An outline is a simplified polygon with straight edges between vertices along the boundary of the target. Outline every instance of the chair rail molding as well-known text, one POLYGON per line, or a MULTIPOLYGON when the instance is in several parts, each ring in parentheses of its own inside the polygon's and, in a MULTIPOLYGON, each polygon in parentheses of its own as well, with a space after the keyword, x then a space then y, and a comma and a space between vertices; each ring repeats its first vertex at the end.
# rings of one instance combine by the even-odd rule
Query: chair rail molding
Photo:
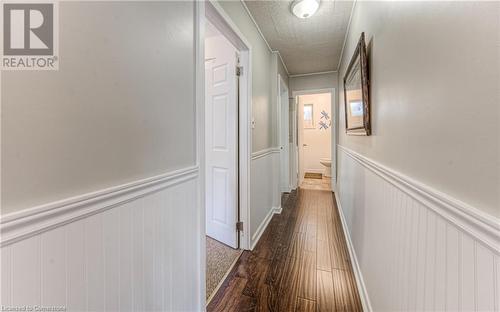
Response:
POLYGON ((202 234, 199 218, 200 210, 197 194, 200 179, 198 166, 190 166, 179 170, 47 204, 4 216, 1 220, 2 245, 0 251, 2 270, 1 280, 2 306, 65 306, 68 311, 201 311, 205 301, 204 296, 192 296, 203 289, 204 281, 198 278, 204 274, 199 262, 204 254, 200 249, 202 234))
POLYGON ((452 197, 376 162, 345 147, 339 146, 339 180, 335 190, 344 230, 365 310, 390 311, 500 311, 500 224, 498 219, 452 197))
POLYGON ((432 210, 445 219, 468 233, 492 249, 500 255, 500 219, 485 213, 469 205, 450 196, 432 188, 411 178, 374 161, 348 148, 338 145, 339 149, 347 155, 362 165, 419 202, 432 210))
POLYGON ((89 193, 26 209, 0 217, 0 246, 2 247, 69 223, 104 211, 121 205, 125 203, 158 191, 198 177, 198 166, 192 166, 169 172, 159 175, 104 189, 89 193))
POLYGON ((280 148, 278 147, 270 147, 272 148, 268 148, 255 152, 254 151, 251 155, 251 160, 255 160, 260 158, 265 157, 272 154, 279 153, 280 153, 280 148))

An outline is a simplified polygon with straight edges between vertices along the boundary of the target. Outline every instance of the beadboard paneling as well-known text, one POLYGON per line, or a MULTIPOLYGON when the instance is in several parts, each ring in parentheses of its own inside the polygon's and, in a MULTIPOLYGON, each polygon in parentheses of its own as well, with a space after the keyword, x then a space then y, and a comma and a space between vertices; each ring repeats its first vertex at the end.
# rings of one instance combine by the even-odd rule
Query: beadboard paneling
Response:
POLYGON ((279 164, 280 150, 276 148, 272 148, 261 151, 252 154, 251 163, 251 197, 250 201, 251 207, 250 215, 251 249, 255 245, 272 217, 273 213, 279 213, 281 204, 281 193, 279 187, 279 164))
MULTIPOLYGON (((1 281, 2 306, 40 305, 45 306, 66 306, 69 311, 200 311, 205 304, 198 301, 200 268, 198 262, 200 233, 196 231, 198 219, 196 198, 197 190, 197 174, 188 169, 187 174, 182 174, 161 187, 156 184, 141 187, 144 191, 140 196, 122 200, 118 205, 114 202, 111 207, 99 209, 93 214, 72 218, 65 223, 49 222, 51 226, 42 229, 39 222, 34 222, 38 232, 28 231, 26 223, 23 230, 12 230, 10 240, 1 247, 2 272, 1 281), (21 238, 14 237, 14 233, 19 233, 21 238)), ((77 211, 85 212, 87 207, 83 204, 77 211)), ((136 196, 134 185, 128 194, 136 196)))
POLYGON ((355 265, 359 266, 361 278, 365 287, 367 307, 377 311, 401 310, 415 311, 498 311, 500 298, 500 277, 499 268, 500 232, 491 225, 498 224, 498 220, 483 214, 453 199, 446 198, 436 190, 431 190, 350 150, 339 147, 339 180, 337 195, 355 257, 355 265))

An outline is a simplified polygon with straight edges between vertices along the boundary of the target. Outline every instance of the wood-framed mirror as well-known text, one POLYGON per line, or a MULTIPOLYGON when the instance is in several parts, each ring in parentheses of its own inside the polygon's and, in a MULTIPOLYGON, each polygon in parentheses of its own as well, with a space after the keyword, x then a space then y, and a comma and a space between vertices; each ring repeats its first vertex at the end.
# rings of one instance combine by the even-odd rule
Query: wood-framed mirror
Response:
POLYGON ((345 111, 346 133, 349 135, 371 135, 370 109, 369 90, 368 59, 366 49, 364 32, 362 32, 355 51, 352 57, 343 79, 344 87, 344 101, 345 111))

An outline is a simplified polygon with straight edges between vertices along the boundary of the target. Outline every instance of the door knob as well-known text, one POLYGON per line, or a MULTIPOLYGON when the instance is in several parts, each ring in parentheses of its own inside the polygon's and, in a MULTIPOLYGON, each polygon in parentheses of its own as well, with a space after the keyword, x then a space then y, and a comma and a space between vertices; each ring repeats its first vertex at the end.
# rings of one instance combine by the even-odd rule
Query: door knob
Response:
POLYGON ((303 144, 303 148, 304 147, 308 146, 308 144, 303 144))

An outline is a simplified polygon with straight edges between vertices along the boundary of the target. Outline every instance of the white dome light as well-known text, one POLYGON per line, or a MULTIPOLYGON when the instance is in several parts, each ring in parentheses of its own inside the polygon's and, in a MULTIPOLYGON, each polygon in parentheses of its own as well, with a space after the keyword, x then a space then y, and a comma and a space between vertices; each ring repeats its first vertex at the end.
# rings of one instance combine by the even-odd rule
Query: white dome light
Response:
POLYGON ((318 10, 319 6, 319 0, 295 0, 292 4, 291 9, 293 14, 298 17, 302 19, 311 17, 318 10))

